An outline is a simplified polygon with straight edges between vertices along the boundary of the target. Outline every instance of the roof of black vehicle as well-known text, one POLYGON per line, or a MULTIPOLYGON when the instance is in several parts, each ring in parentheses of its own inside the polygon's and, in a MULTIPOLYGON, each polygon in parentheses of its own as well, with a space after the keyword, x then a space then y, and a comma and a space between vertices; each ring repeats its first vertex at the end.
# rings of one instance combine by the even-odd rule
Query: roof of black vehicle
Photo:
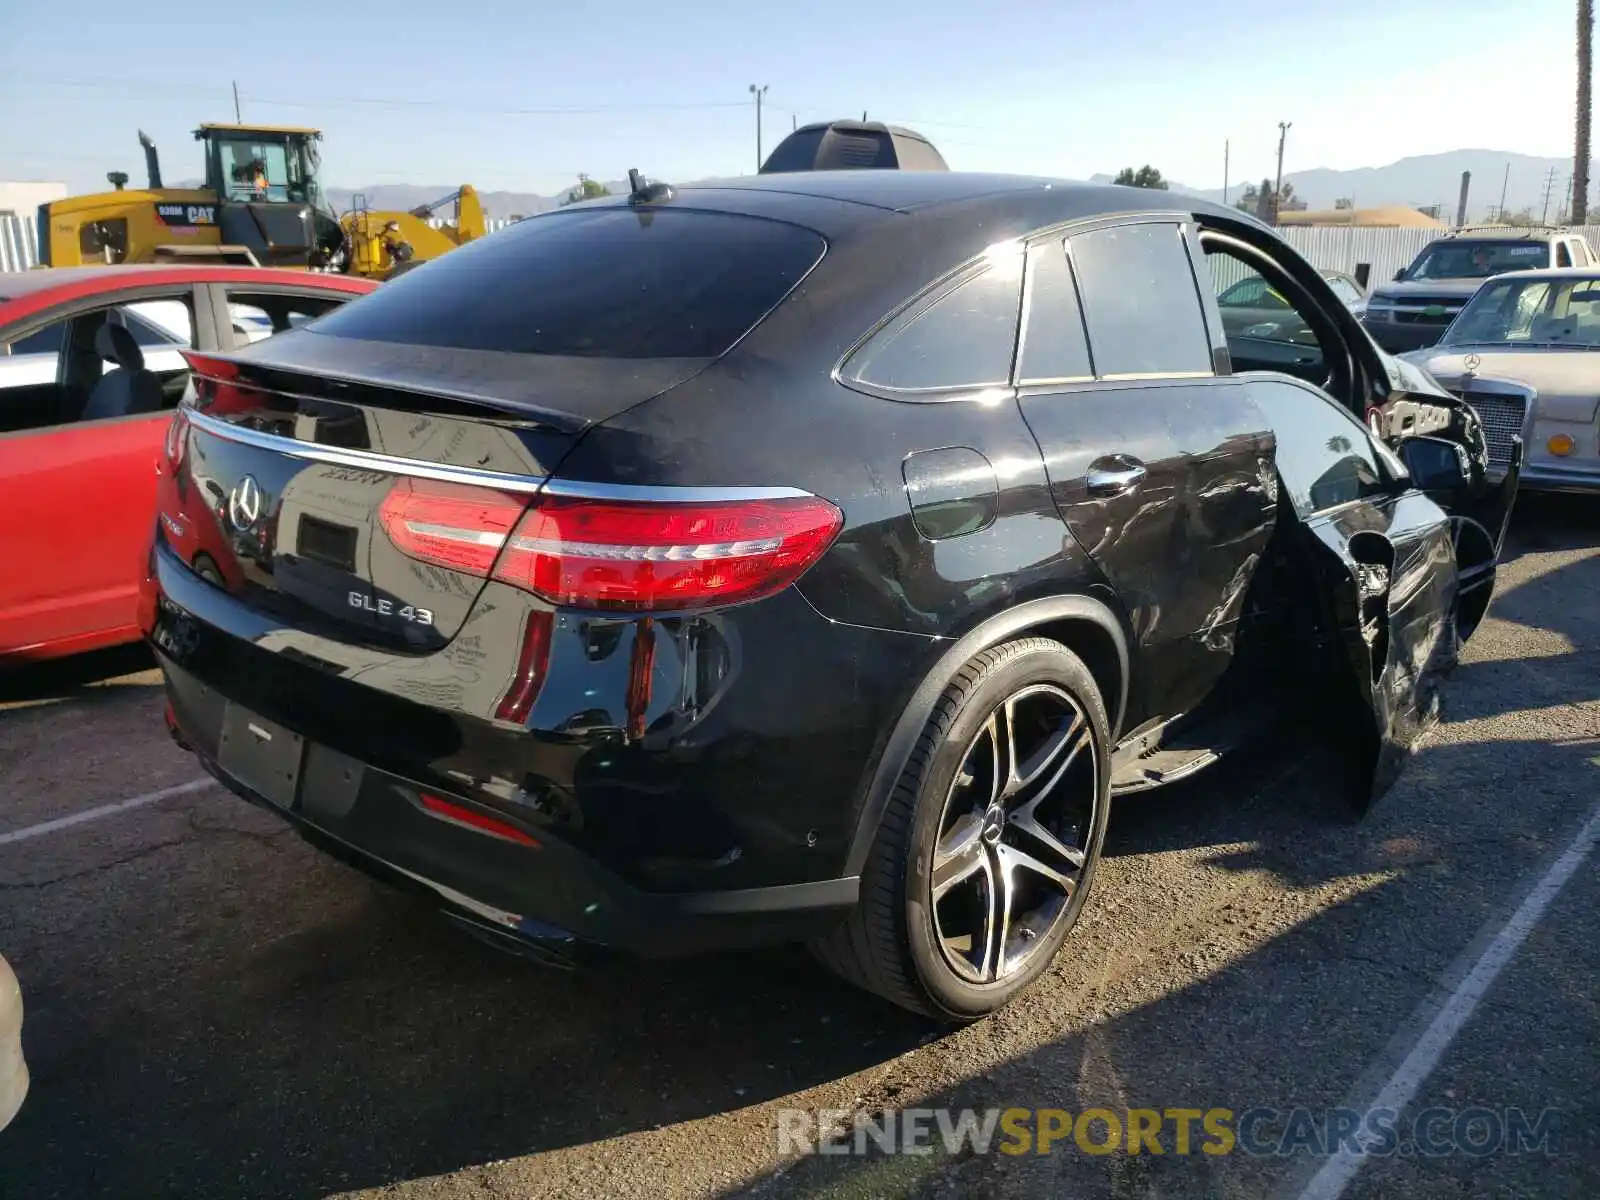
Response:
POLYGON ((1083 183, 1044 177, 984 173, 861 169, 784 173, 699 181, 676 189, 683 196, 708 190, 783 193, 847 202, 903 212, 966 201, 983 197, 1029 193, 1054 193, 1067 206, 1083 209, 1084 214, 1144 209, 1216 209, 1210 202, 1168 191, 1083 183))
MULTIPOLYGON (((1126 212, 1155 211, 1210 214, 1241 223, 1260 225, 1254 216, 1189 195, 1163 190, 1083 183, 1042 177, 964 172, 863 169, 783 173, 705 180, 674 186, 674 198, 656 206, 662 209, 704 207, 726 212, 795 221, 829 237, 895 215, 927 215, 960 205, 991 201, 1002 223, 1035 227, 1126 212)), ((562 212, 629 205, 627 195, 599 198, 537 216, 534 221, 562 212)))

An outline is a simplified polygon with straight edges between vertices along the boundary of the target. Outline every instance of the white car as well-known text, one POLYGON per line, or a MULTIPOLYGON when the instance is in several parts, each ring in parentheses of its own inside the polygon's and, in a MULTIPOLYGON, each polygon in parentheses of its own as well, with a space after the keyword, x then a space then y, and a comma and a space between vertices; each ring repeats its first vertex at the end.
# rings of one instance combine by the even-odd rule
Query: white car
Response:
POLYGON ((23 1056, 21 1041, 21 1030, 23 1014, 20 986, 4 957, 0 955, 0 1130, 4 1129, 20 1109, 29 1087, 29 1075, 23 1056))

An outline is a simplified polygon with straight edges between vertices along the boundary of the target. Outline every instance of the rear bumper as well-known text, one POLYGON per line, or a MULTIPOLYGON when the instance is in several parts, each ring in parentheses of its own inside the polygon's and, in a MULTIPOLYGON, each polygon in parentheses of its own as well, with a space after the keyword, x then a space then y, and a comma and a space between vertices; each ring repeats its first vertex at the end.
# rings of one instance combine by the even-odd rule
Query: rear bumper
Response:
POLYGON ((852 877, 717 892, 665 894, 642 891, 570 845, 541 832, 528 845, 430 814, 418 800, 432 788, 360 763, 316 742, 305 742, 297 792, 291 804, 280 805, 221 767, 216 731, 222 728, 227 700, 156 649, 166 680, 173 735, 229 790, 297 827, 319 849, 377 878, 428 897, 449 916, 477 934, 552 965, 571 966, 615 952, 651 958, 803 939, 841 919, 857 901, 859 878, 852 877))
POLYGON ((939 642, 829 622, 793 591, 697 618, 615 619, 562 615, 556 624, 548 677, 524 722, 495 718, 495 698, 516 657, 520 594, 507 589, 482 604, 481 631, 432 654, 406 654, 345 644, 280 624, 199 577, 158 540, 141 604, 141 623, 165 676, 174 735, 229 788, 292 823, 323 848, 375 875, 423 889, 468 925, 576 960, 595 947, 657 956, 803 939, 834 924, 855 902, 859 884, 847 863, 863 819, 859 797, 879 753, 880 733, 895 722, 939 642), (246 716, 292 735, 256 750, 277 767, 277 745, 292 744, 299 773, 290 792, 239 759, 246 716), (440 800, 467 812, 468 822, 439 815, 440 800), (228 720, 238 739, 222 750, 228 720))

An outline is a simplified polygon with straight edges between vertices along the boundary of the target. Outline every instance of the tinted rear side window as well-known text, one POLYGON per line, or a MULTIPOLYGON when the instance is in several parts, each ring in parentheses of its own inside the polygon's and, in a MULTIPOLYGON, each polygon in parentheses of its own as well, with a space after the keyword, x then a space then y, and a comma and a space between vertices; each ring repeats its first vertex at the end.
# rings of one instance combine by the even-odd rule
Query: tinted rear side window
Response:
POLYGON ((826 244, 817 233, 786 223, 736 215, 672 209, 638 212, 621 207, 551 214, 523 222, 409 272, 307 327, 318 334, 457 349, 588 358, 644 359, 717 357, 757 324, 821 258, 826 244))
POLYGON ((1061 242, 1056 241, 1033 247, 1029 252, 1030 277, 1027 322, 1021 351, 1018 378, 1024 384, 1087 378, 1093 375, 1081 311, 1071 270, 1061 242))
POLYGON ((1017 338, 1021 285, 1021 255, 1013 260, 984 269, 928 305, 914 308, 891 322, 852 357, 844 372, 847 378, 894 391, 946 391, 1008 384, 1017 338))
POLYGON ((1100 376, 1212 373, 1212 357, 1201 304, 1181 231, 1176 224, 1138 224, 1097 230, 1071 237, 1069 244, 1082 295, 1095 367, 1100 376))

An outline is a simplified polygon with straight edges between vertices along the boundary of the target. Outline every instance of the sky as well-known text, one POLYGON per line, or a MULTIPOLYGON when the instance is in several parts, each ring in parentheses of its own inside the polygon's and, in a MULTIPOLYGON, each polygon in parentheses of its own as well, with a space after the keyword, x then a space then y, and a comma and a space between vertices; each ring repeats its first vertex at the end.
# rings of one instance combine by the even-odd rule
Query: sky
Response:
POLYGON ((202 173, 191 130, 202 121, 231 121, 236 80, 244 120, 321 127, 324 183, 337 187, 406 183, 555 194, 584 173, 608 181, 634 167, 671 181, 750 173, 757 166, 754 84, 764 85, 764 153, 798 122, 862 115, 914 127, 932 138, 952 167, 1081 178, 1147 162, 1189 187, 1221 187, 1227 140, 1234 183, 1273 174, 1280 121, 1289 121, 1284 171, 1385 165, 1405 156, 1472 147, 1554 156, 1572 154, 1575 0, 1296 0, 1285 4, 1187 3, 1177 0, 810 1, 800 5, 609 0, 604 4, 393 0, 362 6, 272 0, 246 21, 242 5, 131 5, 124 0, 74 0, 74 4, 0 3, 0 179, 64 180, 74 191, 103 190, 108 169, 144 180, 138 129, 156 139, 168 183, 202 173))

